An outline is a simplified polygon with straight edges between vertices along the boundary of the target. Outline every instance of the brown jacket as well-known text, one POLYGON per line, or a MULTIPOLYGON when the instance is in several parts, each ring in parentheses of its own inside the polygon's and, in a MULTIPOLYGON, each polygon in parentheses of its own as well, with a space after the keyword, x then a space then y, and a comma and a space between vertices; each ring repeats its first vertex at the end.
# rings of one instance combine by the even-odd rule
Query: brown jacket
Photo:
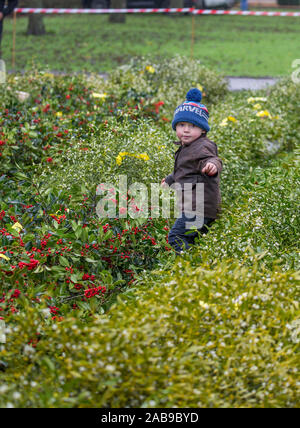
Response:
POLYGON ((174 155, 175 159, 174 172, 165 178, 165 182, 170 186, 175 183, 179 183, 182 188, 184 183, 192 183, 193 195, 193 210, 196 209, 195 197, 196 191, 196 183, 204 183, 204 217, 212 218, 214 219, 218 217, 221 211, 221 196, 219 187, 220 175, 223 166, 222 161, 218 156, 218 152, 217 145, 212 141, 208 139, 205 135, 190 143, 184 145, 180 142, 175 142, 173 143, 180 146, 174 155), (213 176, 209 176, 201 172, 207 162, 213 163, 217 168, 217 173, 213 176))

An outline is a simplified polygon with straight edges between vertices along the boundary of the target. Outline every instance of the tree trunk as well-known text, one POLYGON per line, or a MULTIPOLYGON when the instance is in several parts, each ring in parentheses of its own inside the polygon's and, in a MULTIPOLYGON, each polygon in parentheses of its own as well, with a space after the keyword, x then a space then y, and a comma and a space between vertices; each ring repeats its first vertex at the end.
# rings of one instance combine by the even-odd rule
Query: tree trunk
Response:
POLYGON ((168 7, 173 8, 183 8, 184 6, 184 0, 170 0, 170 6, 168 7))
MULTIPOLYGON (((126 15, 124 14, 117 14, 113 13, 115 14, 110 14, 109 18, 109 22, 116 23, 125 23, 126 21, 126 15)), ((110 7, 112 9, 125 9, 126 7, 126 0, 111 0, 110 7)))
MULTIPOLYGON (((27 31, 27 35, 44 35, 46 32, 42 14, 30 14, 29 17, 27 31)), ((42 8, 43 6, 43 0, 31 0, 31 7, 34 8, 42 8)))
POLYGON ((184 6, 184 0, 170 0, 170 8, 183 8, 184 6))

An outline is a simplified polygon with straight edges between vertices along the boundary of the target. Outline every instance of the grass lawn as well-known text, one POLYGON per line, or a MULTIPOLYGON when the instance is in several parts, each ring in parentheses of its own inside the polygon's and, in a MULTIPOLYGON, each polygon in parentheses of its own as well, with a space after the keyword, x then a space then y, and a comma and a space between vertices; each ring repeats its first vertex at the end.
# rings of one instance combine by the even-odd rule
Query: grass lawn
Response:
MULTIPOLYGON (((31 64, 33 59, 43 66, 49 65, 49 68, 64 71, 83 71, 106 72, 121 64, 127 63, 130 57, 150 54, 153 58, 173 56, 178 53, 190 57, 191 47, 192 17, 187 15, 179 16, 143 15, 127 16, 125 24, 109 24, 107 16, 96 16, 74 15, 72 16, 50 16, 44 18, 48 35, 38 37, 25 35, 27 24, 27 17, 20 17, 17 21, 16 48, 16 69, 20 70, 31 64)), ((195 18, 195 36, 194 57, 201 60, 207 66, 226 75, 237 76, 278 76, 289 75, 293 70, 291 65, 294 60, 300 57, 300 18, 294 17, 201 16, 195 18)), ((3 57, 7 63, 7 69, 11 69, 12 45, 12 21, 7 19, 5 23, 3 41, 3 57)))

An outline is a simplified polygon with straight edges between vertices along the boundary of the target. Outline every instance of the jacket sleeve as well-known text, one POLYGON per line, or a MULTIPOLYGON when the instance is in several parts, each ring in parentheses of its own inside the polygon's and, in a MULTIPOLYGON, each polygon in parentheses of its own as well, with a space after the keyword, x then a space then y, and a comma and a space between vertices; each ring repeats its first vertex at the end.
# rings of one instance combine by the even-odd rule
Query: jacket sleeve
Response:
MULTIPOLYGON (((3 13, 4 17, 10 14, 16 8, 18 4, 18 0, 8 0, 8 5, 3 8, 3 13)), ((1 3, 0 1, 0 11, 1 9, 1 4, 2 2, 4 6, 4 3, 6 2, 2 1, 1 3)))
POLYGON ((174 173, 173 173, 169 175, 165 178, 165 182, 170 186, 175 182, 174 175, 174 173))
POLYGON ((199 157, 197 165, 197 171, 202 174, 202 170, 208 162, 213 163, 217 168, 217 172, 214 176, 221 173, 223 166, 222 160, 218 157, 218 151, 216 147, 210 146, 206 146, 201 150, 201 154, 199 157))

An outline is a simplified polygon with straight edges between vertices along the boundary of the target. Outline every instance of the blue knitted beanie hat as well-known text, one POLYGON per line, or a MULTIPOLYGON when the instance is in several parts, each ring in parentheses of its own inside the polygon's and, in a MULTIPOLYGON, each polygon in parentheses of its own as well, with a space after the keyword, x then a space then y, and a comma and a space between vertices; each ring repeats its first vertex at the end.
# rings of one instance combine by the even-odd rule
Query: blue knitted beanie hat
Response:
POLYGON ((176 124, 180 122, 188 122, 193 124, 203 129, 207 132, 210 131, 210 126, 208 125, 209 113, 205 105, 201 104, 202 96, 201 91, 196 88, 192 88, 192 89, 188 91, 185 102, 176 108, 173 119, 172 124, 172 128, 176 131, 176 124))

